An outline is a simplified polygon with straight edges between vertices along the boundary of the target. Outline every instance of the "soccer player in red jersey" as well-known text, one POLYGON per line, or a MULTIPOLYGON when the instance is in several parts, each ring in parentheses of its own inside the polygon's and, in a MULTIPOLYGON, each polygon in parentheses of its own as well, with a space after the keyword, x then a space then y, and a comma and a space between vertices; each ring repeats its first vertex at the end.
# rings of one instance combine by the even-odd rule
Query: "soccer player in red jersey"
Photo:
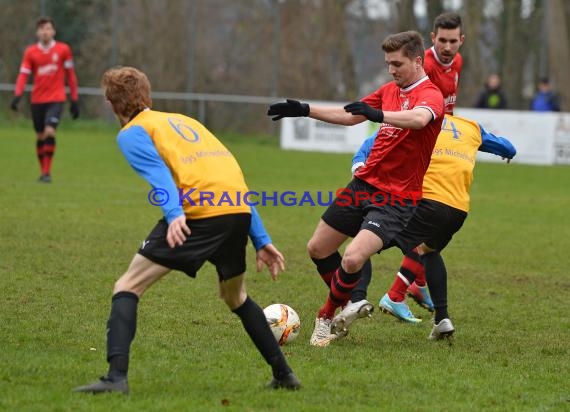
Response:
POLYGON ((325 305, 319 310, 310 343, 315 346, 327 346, 330 342, 346 333, 343 317, 335 316, 336 310, 348 302, 352 290, 359 281, 363 264, 374 254, 389 244, 404 228, 410 218, 421 195, 423 177, 427 169, 435 142, 441 128, 444 113, 442 93, 428 78, 423 68, 424 47, 421 35, 413 30, 388 36, 382 44, 389 73, 395 79, 359 101, 340 107, 313 106, 293 100, 271 105, 268 112, 276 120, 286 117, 308 116, 326 122, 344 125, 355 125, 368 119, 381 124, 378 134, 366 164, 355 174, 355 178, 345 188, 338 191, 337 198, 325 212, 308 244, 307 249, 321 276, 330 289, 325 305), (337 250, 349 237, 353 238, 346 248, 343 257, 337 250))
MULTIPOLYGON (((463 62, 459 50, 465 39, 462 29, 461 17, 456 12, 446 12, 435 18, 431 35, 433 46, 425 51, 424 69, 429 78, 440 90, 443 94, 446 114, 452 115, 455 106, 459 79, 463 62)), ((415 249, 406 253, 388 294, 393 304, 405 307, 409 315, 399 319, 413 323, 421 321, 411 314, 404 301, 406 293, 420 305, 429 311, 434 311, 434 306, 427 285, 424 267, 418 252, 415 249)), ((349 313, 367 314, 373 310, 373 305, 366 300, 368 287, 372 274, 372 268, 370 262, 366 262, 363 268, 360 282, 353 290, 350 301, 342 312, 349 313)), ((352 168, 353 173, 365 164, 357 161, 352 168)))
POLYGON ((79 116, 78 95, 78 85, 73 62, 71 48, 65 43, 53 40, 56 32, 53 20, 48 17, 41 17, 36 24, 36 35, 38 39, 38 43, 28 46, 25 50, 15 88, 14 97, 11 103, 11 109, 17 112, 19 102, 23 94, 29 75, 33 75, 34 81, 31 96, 31 110, 34 128, 37 134, 36 150, 41 170, 40 182, 51 183, 51 165, 55 150, 55 141, 56 131, 66 99, 65 82, 66 77, 70 89, 71 99, 70 113, 74 120, 79 116))
POLYGON ((424 69, 430 79, 441 91, 444 97, 445 107, 445 113, 452 114, 455 106, 459 79, 463 63, 462 57, 459 50, 464 41, 465 37, 462 31, 462 25, 461 18, 456 12, 448 12, 440 15, 434 20, 434 27, 431 33, 431 38, 433 46, 425 51, 424 65, 424 69))

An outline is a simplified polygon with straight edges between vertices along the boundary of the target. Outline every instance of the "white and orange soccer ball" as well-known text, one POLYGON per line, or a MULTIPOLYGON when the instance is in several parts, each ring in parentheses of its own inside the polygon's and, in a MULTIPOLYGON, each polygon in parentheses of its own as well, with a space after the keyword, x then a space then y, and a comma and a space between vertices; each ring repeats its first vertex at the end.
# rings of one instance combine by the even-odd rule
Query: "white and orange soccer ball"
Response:
POLYGON ((272 304, 264 309, 264 313, 271 329, 280 346, 292 342, 299 334, 301 325, 299 315, 290 306, 283 304, 272 304))

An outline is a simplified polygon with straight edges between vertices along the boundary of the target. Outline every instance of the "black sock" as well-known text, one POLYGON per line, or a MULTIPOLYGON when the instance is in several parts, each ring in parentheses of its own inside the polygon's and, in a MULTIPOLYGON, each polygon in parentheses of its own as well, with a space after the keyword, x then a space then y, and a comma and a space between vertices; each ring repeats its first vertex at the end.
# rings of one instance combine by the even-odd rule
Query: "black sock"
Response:
POLYGON ((335 271, 340 267, 342 259, 341 254, 337 251, 327 257, 322 259, 311 258, 315 264, 318 272, 325 283, 330 288, 331 281, 335 271))
POLYGON ((449 318, 447 307, 447 274, 445 265, 441 255, 437 252, 431 252, 421 256, 422 262, 424 265, 427 283, 432 300, 434 304, 435 314, 435 324, 439 323, 442 319, 449 318))
POLYGON ((118 292, 112 298, 112 303, 110 316, 107 325, 107 359, 109 363, 109 371, 108 375, 109 379, 114 380, 127 377, 130 346, 135 335, 136 327, 138 296, 130 292, 118 292))
POLYGON ((36 139, 36 152, 38 160, 40 164, 40 167, 43 167, 42 166, 44 155, 43 149, 44 145, 44 140, 42 140, 38 139, 37 141, 36 139))
POLYGON ((352 291, 350 300, 353 302, 357 302, 366 299, 367 295, 367 290, 371 280, 372 272, 371 260, 369 258, 364 264, 361 270, 361 276, 356 287, 352 291))
POLYGON ((292 372, 285 359, 273 334, 270 329, 262 309, 248 296, 242 305, 232 312, 239 316, 246 331, 255 345, 266 361, 272 368, 273 376, 278 379, 282 379, 288 374, 292 372))

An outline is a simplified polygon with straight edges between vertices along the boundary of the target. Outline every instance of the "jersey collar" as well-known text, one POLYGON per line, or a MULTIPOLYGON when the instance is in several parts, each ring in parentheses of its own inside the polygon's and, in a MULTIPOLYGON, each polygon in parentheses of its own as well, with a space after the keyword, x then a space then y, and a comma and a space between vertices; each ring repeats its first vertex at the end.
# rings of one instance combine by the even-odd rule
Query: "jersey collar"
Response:
POLYGON ((53 40, 46 46, 45 46, 40 42, 37 43, 37 45, 40 49, 41 50, 45 52, 49 51, 49 50, 55 46, 56 41, 54 40, 53 40))
POLYGON ((453 64, 455 57, 452 59, 450 63, 444 63, 440 60, 438 55, 436 51, 434 46, 432 46, 431 49, 434 56, 434 57, 438 63, 440 65, 444 67, 449 67, 453 64))
POLYGON ((408 92, 410 91, 425 81, 429 79, 427 75, 425 75, 425 76, 419 79, 415 82, 408 86, 400 89, 403 92, 408 92))

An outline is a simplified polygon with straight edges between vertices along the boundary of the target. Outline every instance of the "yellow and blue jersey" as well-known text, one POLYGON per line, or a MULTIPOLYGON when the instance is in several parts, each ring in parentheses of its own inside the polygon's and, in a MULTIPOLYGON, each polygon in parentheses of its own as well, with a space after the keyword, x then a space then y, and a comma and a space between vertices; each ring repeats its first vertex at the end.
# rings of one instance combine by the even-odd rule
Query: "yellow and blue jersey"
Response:
MULTIPOLYGON (((489 152, 510 159, 515 156, 516 150, 509 140, 503 137, 496 136, 488 132, 479 124, 471 120, 457 116, 445 115, 442 127, 433 150, 429 166, 424 177, 422 189, 424 198, 438 201, 452 207, 468 212, 470 200, 469 192, 472 181, 477 151, 489 152)), ((353 157, 353 170, 358 166, 364 164, 373 143, 375 134, 367 139, 353 157)))
POLYGON ((162 194, 161 205, 164 216, 168 223, 180 216, 185 215, 187 219, 199 219, 237 213, 252 213, 252 227, 250 235, 257 249, 271 242, 256 211, 246 203, 239 201, 240 196, 248 191, 242 171, 233 155, 212 133, 196 120, 180 114, 160 112, 147 109, 138 114, 122 128, 117 137, 118 145, 131 166, 140 175, 155 189, 161 189, 162 194))

